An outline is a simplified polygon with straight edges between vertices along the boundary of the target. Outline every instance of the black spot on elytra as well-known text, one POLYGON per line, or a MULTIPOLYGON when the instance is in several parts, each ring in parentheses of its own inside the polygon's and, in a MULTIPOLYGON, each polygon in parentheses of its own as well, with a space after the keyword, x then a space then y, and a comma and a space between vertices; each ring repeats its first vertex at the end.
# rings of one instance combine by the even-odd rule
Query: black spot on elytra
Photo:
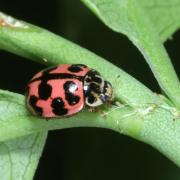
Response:
POLYGON ((37 97, 33 95, 34 96, 30 96, 29 103, 29 104, 34 110, 38 115, 42 115, 42 111, 43 112, 41 107, 38 107, 36 104, 38 100, 38 98, 37 97))
POLYGON ((80 81, 83 81, 84 79, 84 77, 82 76, 78 76, 74 74, 64 73, 51 73, 53 74, 46 73, 48 74, 43 74, 42 76, 31 80, 30 83, 40 80, 44 82, 45 84, 48 80, 59 79, 76 79, 80 81))
POLYGON ((69 105, 73 105, 77 104, 80 100, 80 97, 76 95, 74 95, 74 92, 78 90, 77 84, 72 81, 67 81, 64 85, 65 97, 69 105), (69 90, 72 89, 75 91, 73 92, 69 90))
POLYGON ((66 83, 64 83, 64 88, 65 92, 67 92, 74 93, 71 91, 69 90, 72 89, 73 89, 75 93, 75 91, 79 90, 78 89, 77 84, 72 81, 66 81, 66 83))
POLYGON ((60 116, 65 115, 69 112, 68 111, 64 106, 64 103, 62 99, 62 98, 59 97, 54 99, 53 100, 51 105, 53 109, 53 113, 56 115, 60 116))
POLYGON ((79 65, 74 64, 76 65, 72 65, 67 69, 71 72, 77 72, 75 73, 82 71, 83 69, 83 67, 79 65))
POLYGON ((82 68, 86 68, 87 66, 83 64, 73 64, 82 68))
POLYGON ((62 108, 60 109, 64 108, 64 103, 62 99, 62 98, 59 97, 54 99, 53 98, 51 106, 54 108, 62 108))
POLYGON ((77 104, 80 100, 80 97, 76 95, 74 95, 70 93, 66 93, 66 100, 67 100, 69 105, 73 105, 77 104))
POLYGON ((50 67, 44 70, 43 73, 44 74, 50 74, 48 73, 54 70, 57 69, 57 66, 53 66, 51 67, 50 67))
POLYGON ((50 85, 45 82, 42 81, 41 85, 40 83, 38 89, 39 98, 45 100, 46 100, 51 96, 52 88, 50 85))

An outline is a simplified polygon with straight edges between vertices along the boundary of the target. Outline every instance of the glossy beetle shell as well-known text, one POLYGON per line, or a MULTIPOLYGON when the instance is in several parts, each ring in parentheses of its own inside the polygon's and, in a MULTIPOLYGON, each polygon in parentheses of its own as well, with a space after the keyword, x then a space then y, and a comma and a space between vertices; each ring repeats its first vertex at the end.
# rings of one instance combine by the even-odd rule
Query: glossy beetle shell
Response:
POLYGON ((102 105, 102 104, 112 100, 112 87, 110 83, 106 81, 101 77, 100 73, 84 65, 80 64, 63 64, 58 66, 49 68, 41 71, 34 76, 30 81, 27 86, 26 97, 26 103, 29 110, 35 115, 41 116, 45 118, 60 117, 66 117, 71 116, 79 112, 86 105, 90 107, 96 107, 102 105))

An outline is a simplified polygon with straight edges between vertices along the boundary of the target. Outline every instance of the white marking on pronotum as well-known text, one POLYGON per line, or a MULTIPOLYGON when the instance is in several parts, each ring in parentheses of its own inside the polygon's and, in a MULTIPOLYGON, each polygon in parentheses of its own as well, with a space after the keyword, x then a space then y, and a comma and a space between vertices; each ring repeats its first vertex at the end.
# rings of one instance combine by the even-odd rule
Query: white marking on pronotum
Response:
POLYGON ((28 26, 24 23, 23 22, 16 19, 3 13, 0 13, 0 26, 8 27, 23 28, 28 28, 28 26))

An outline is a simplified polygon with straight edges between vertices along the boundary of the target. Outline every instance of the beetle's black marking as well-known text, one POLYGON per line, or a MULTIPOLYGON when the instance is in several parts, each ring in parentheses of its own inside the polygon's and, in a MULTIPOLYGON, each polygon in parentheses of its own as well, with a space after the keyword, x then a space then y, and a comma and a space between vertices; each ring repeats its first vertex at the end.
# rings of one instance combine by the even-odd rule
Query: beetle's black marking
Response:
POLYGON ((50 85, 43 81, 41 81, 43 82, 39 84, 38 90, 39 98, 45 100, 46 100, 51 96, 52 88, 50 85))
POLYGON ((90 91, 93 91, 98 94, 101 93, 101 89, 99 83, 98 85, 94 83, 90 83, 89 86, 90 91))
POLYGON ((104 81, 104 85, 103 92, 101 96, 102 97, 100 97, 103 102, 110 101, 112 97, 112 86, 110 82, 106 81, 104 81), (107 91, 110 90, 110 92, 107 91))
MULTIPOLYGON (((74 95, 72 91, 69 90, 74 86, 77 86, 77 84, 72 81, 67 81, 64 85, 65 97, 69 105, 75 105, 76 104, 80 101, 80 97, 76 95, 74 95)), ((76 89, 75 87, 74 92, 77 91, 77 87, 76 89)))
POLYGON ((71 93, 65 93, 66 99, 69 105, 77 105, 75 104, 79 103, 80 99, 80 97, 71 93))
POLYGON ((64 108, 64 103, 62 99, 63 98, 57 97, 59 98, 54 98, 52 101, 51 107, 52 106, 54 108, 58 108, 56 109, 60 108, 60 109, 64 108))
POLYGON ((82 71, 83 69, 82 70, 83 67, 79 65, 73 64, 75 65, 72 65, 69 67, 68 68, 69 71, 72 72, 77 72, 75 73, 82 71))
POLYGON ((101 82, 102 84, 102 79, 100 77, 94 76, 92 77, 92 81, 93 81, 100 84, 101 82))
POLYGON ((62 99, 63 98, 58 97, 58 98, 53 99, 51 106, 53 107, 53 112, 54 114, 60 116, 65 115, 69 112, 68 111, 65 107, 64 109, 64 103, 62 99))
POLYGON ((72 89, 74 90, 74 92, 78 90, 78 87, 76 83, 72 81, 66 81, 64 84, 64 88, 65 92, 68 92, 73 93, 73 92, 69 90, 72 89))
POLYGON ((97 75, 101 76, 99 72, 95 70, 92 70, 88 72, 87 75, 91 77, 93 77, 97 75))
POLYGON ((79 66, 83 68, 86 68, 87 66, 83 64, 76 64, 74 65, 79 66))
POLYGON ((86 83, 87 82, 91 82, 102 83, 102 79, 100 73, 98 71, 92 70, 88 72, 85 78, 86 83))
POLYGON ((92 89, 90 87, 90 85, 88 89, 84 91, 85 95, 85 97, 88 103, 91 104, 95 103, 97 100, 97 99, 92 93, 92 89))
POLYGON ((43 73, 43 74, 47 74, 52 71, 58 68, 58 66, 53 66, 51 67, 50 67, 44 70, 43 73))
POLYGON ((100 84, 102 83, 102 79, 100 77, 96 76, 87 76, 85 79, 85 80, 87 83, 94 82, 100 84))
POLYGON ((90 92, 87 97, 87 100, 89 104, 92 104, 96 102, 97 101, 96 97, 94 97, 90 92))
POLYGON ((100 96, 100 98, 102 102, 106 102, 111 100, 112 92, 110 91, 109 93, 108 90, 109 88, 112 89, 112 85, 107 81, 104 81, 104 84, 103 91, 100 96))
POLYGON ((85 82, 90 83, 92 81, 91 77, 87 76, 85 79, 85 82))
POLYGON ((36 78, 31 80, 30 83, 40 80, 44 81, 45 82, 49 81, 47 80, 60 79, 76 79, 80 81, 83 81, 84 79, 84 77, 82 76, 77 76, 73 74, 63 73, 54 73, 52 74, 43 74, 43 76, 36 78))
POLYGON ((41 107, 38 107, 36 104, 38 100, 39 99, 35 96, 33 95, 31 96, 30 96, 29 100, 29 104, 34 110, 38 115, 42 115, 42 111, 43 112, 41 107))
POLYGON ((104 81, 104 85, 103 92, 104 94, 107 90, 108 86, 112 87, 111 86, 111 85, 108 81, 104 81))

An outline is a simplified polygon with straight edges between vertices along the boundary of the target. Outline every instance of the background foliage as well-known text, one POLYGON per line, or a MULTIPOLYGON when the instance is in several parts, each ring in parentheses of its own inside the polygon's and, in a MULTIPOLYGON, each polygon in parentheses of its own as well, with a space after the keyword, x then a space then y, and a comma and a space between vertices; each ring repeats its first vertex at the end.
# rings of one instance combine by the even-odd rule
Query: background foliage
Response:
MULTIPOLYGON (((180 171, 175 165, 149 146, 115 133, 109 130, 82 128, 63 130, 55 132, 51 132, 42 158, 38 170, 34 179, 47 179, 51 178, 78 179, 105 179, 121 177, 128 179, 135 177, 139 179, 178 179, 180 175, 180 171), (133 173, 128 174, 129 170, 133 173)), ((35 1, 21 3, 8 1, 3 1, 1 10, 14 16, 44 27, 73 41, 91 50, 104 57, 134 76, 154 91, 159 92, 159 88, 142 56, 126 37, 114 33, 109 30, 84 6, 80 2, 67 0, 62 1, 44 2, 45 1, 33 2, 35 1), (43 3, 43 11, 39 12, 43 3)), ((32 75, 43 67, 34 63, 20 60, 21 58, 8 53, 0 52, 6 61, 1 61, 0 66, 4 67, 1 72, 1 88, 8 89, 17 92, 22 93, 27 82, 32 75), (28 66, 27 72, 22 78, 22 75, 28 66), (9 66, 18 68, 11 69, 9 66), (9 69, 8 76, 6 70, 9 69)), ((180 55, 178 52, 178 43, 179 34, 177 33, 172 41, 167 42, 166 46, 175 66, 179 67, 178 60, 180 55)), ((176 72, 180 70, 177 67, 176 72)))

